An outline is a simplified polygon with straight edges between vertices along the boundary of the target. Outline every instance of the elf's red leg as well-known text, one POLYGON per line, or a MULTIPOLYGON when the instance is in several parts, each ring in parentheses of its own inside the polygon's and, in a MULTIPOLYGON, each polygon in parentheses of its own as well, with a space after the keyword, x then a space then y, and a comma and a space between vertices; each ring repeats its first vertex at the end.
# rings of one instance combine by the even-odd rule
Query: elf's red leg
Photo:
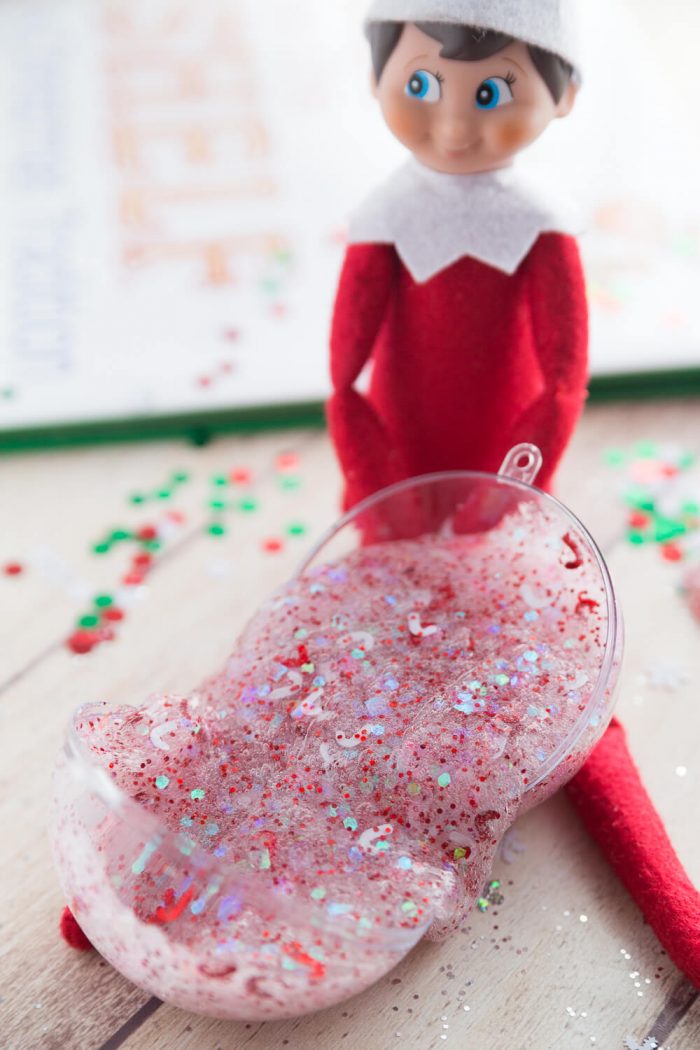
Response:
POLYGON ((663 824, 646 791, 628 748, 624 731, 618 720, 614 720, 588 761, 566 789, 585 826, 638 906, 672 960, 696 987, 700 988, 700 894, 693 885, 674 851, 663 824))

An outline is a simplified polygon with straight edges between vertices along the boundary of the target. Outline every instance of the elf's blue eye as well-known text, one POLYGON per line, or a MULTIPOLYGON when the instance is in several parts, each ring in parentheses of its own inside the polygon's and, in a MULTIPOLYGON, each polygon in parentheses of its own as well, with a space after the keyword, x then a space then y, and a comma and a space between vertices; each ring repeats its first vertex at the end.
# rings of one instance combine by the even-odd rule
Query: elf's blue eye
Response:
POLYGON ((441 88, 440 81, 437 76, 429 72, 422 70, 418 70, 412 74, 406 86, 406 94, 411 98, 417 99, 425 102, 432 103, 439 101, 441 94, 441 88))
POLYGON ((506 79, 499 77, 493 77, 482 82, 477 90, 476 97, 476 104, 478 109, 489 110, 494 109, 509 103, 513 98, 513 93, 510 84, 506 79))

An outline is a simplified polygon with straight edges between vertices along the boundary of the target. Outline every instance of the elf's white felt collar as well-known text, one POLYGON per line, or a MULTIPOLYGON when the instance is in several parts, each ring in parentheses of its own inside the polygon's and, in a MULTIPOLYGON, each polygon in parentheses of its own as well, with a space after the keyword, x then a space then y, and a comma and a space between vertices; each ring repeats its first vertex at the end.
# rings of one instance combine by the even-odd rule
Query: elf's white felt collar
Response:
POLYGON ((371 195, 350 219, 349 243, 391 243, 416 282, 423 283, 465 256, 469 256, 509 274, 514 273, 543 232, 575 234, 580 231, 575 219, 562 213, 542 191, 537 189, 512 167, 489 173, 470 175, 447 175, 425 167, 412 158, 371 195))

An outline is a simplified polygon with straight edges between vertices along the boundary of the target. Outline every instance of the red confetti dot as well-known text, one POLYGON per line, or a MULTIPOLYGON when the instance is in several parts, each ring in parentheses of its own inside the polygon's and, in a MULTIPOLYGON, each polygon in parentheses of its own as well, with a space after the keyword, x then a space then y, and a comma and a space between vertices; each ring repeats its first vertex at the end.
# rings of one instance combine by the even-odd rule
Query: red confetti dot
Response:
POLYGON ((121 609, 114 607, 103 610, 102 619, 111 622, 117 622, 123 620, 126 614, 121 609))
POLYGON ((68 907, 65 907, 61 915, 59 927, 61 935, 68 945, 75 950, 84 951, 88 951, 93 950, 93 946, 85 934, 72 913, 68 907))
POLYGON ((629 523, 632 528, 643 529, 649 525, 649 516, 639 511, 633 511, 629 517, 629 523))
POLYGON ((122 578, 122 582, 127 586, 138 586, 142 584, 144 580, 143 574, 139 572, 132 572, 127 574, 122 578))
POLYGON ((227 375, 233 373, 235 369, 234 363, 226 361, 221 363, 220 368, 221 373, 227 375))
POLYGON ((166 515, 169 520, 177 524, 182 524, 186 520, 186 516, 183 512, 175 510, 171 510, 166 515))
POLYGON ((230 341, 237 341, 240 337, 240 333, 238 329, 232 328, 224 330, 223 334, 224 338, 230 341))
POLYGON ((20 575, 23 571, 23 566, 19 563, 13 562, 5 564, 3 570, 5 575, 10 576, 15 576, 20 575))
POLYGON ((661 549, 662 557, 669 562, 680 562, 683 558, 683 553, 680 547, 674 543, 663 544, 661 549))
POLYGON ((269 538, 264 540, 262 545, 264 550, 268 553, 277 553, 281 551, 283 547, 282 541, 275 538, 269 538))
POLYGON ((229 480, 235 484, 249 484, 252 476, 250 470, 243 468, 234 468, 229 475, 229 480))
POLYGON ((211 386, 212 381, 209 376, 200 376, 197 380, 197 385, 201 388, 205 389, 211 386))
POLYGON ((139 540, 145 541, 152 540, 157 538, 157 530, 155 526, 151 525, 147 525, 142 527, 137 531, 136 535, 139 540))
POLYGON ((133 557, 132 562, 133 566, 148 567, 152 564, 153 556, 147 552, 140 552, 133 557))
POLYGON ((282 453, 276 457, 276 469, 281 472, 292 471, 296 471, 299 465, 299 457, 297 453, 293 452, 289 452, 285 453, 282 453))
POLYGON ((99 640, 96 632, 85 630, 78 630, 71 635, 67 641, 67 646, 73 653, 81 655, 89 653, 97 645, 99 640))

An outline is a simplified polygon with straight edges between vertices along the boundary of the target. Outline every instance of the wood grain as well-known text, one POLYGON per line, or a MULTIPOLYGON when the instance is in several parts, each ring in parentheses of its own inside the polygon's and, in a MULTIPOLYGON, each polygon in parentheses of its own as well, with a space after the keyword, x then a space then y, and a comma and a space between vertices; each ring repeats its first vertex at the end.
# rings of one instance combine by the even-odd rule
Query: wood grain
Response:
MULTIPOLYGON (((473 1047, 479 1050, 623 1050, 625 1037, 663 1039, 664 1050, 699 1050, 700 1008, 587 838, 563 798, 556 798, 518 823, 516 840, 524 849, 496 863, 505 898, 502 906, 473 914, 462 931, 441 945, 424 944, 365 995, 315 1016, 275 1024, 231 1024, 201 1018, 151 1000, 94 955, 80 956, 63 946, 56 929, 61 902, 46 839, 51 768, 71 708, 88 698, 138 703, 153 689, 187 691, 222 662, 236 634, 264 594, 288 577, 305 551, 336 516, 340 481, 325 435, 300 432, 221 440, 200 451, 176 443, 19 456, 0 462, 0 559, 27 561, 26 577, 0 579, 0 791, 4 836, 0 860, 0 1046, 18 1050, 40 1048, 197 1048, 404 1048, 473 1047), (88 594, 112 590, 127 560, 126 550, 97 559, 91 545, 106 529, 143 523, 158 506, 130 507, 127 493, 160 485, 177 468, 193 475, 173 504, 188 517, 148 582, 148 597, 131 611, 116 640, 83 658, 70 655, 63 643, 88 594), (216 541, 205 533, 210 478, 239 464, 254 470, 260 509, 256 514, 231 514, 229 535, 216 541), (286 448, 300 452, 302 488, 283 492, 275 468, 275 455, 286 448), (281 554, 265 554, 261 539, 281 535, 292 520, 308 525, 304 539, 286 538, 281 554)), ((624 513, 618 503, 619 476, 602 462, 603 450, 641 440, 675 441, 700 453, 700 404, 692 402, 590 408, 561 472, 560 495, 587 523, 606 551, 625 609, 628 645, 619 705, 644 777, 692 877, 700 883, 700 851, 695 822, 700 781, 700 713, 695 684, 700 676, 700 636, 675 588, 679 570, 662 561, 656 549, 634 550, 623 541, 624 513), (650 683, 650 669, 685 669, 689 682, 668 693, 650 683)))

